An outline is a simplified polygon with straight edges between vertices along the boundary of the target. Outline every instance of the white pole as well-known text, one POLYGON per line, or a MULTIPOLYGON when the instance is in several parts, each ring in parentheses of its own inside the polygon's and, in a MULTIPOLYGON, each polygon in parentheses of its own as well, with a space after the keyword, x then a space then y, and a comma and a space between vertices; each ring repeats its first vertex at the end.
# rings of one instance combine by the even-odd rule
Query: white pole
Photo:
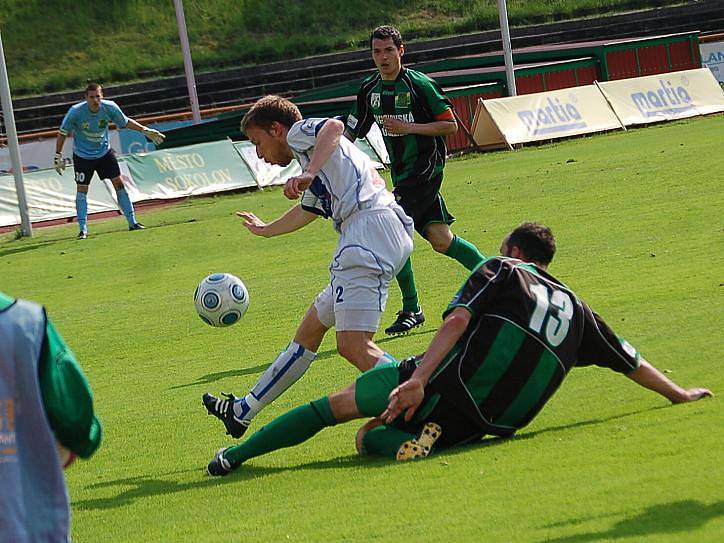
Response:
POLYGON ((186 80, 194 123, 199 123, 201 119, 193 68, 186 26, 182 0, 174 0, 177 21, 179 30, 179 34, 184 62, 186 80))
POLYGON ((506 0, 498 0, 498 6, 499 16, 502 38, 504 56, 508 89, 509 96, 516 96, 517 94, 514 72, 513 60, 510 35, 509 30, 507 11, 506 0))
POLYGON ((23 236, 32 237, 32 227, 29 217, 23 179, 23 170, 15 123, 8 77, 2 40, 0 32, 0 100, 7 130, 7 138, 10 155, 15 181, 16 192, 21 219, 21 231, 23 236))

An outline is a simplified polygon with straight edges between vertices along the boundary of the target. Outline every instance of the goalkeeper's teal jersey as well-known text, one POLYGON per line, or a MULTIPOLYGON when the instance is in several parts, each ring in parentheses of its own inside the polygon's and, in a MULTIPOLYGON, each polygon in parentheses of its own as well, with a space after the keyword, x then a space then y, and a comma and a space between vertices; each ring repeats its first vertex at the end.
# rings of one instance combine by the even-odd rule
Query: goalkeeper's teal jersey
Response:
POLYGON ((593 364, 626 373, 638 368, 638 354, 632 346, 616 336, 600 317, 596 314, 567 287, 543 270, 516 259, 497 257, 484 260, 471 274, 449 305, 446 314, 459 306, 468 310, 473 317, 465 333, 440 366, 428 386, 477 423, 484 433, 506 435, 526 425, 540 410, 560 385, 571 368, 593 364))
POLYGON ((422 183, 428 181, 442 172, 445 164, 446 151, 445 138, 441 136, 425 136, 409 134, 401 135, 387 133, 381 126, 381 117, 390 116, 409 123, 429 123, 435 121, 437 116, 452 108, 451 104, 435 81, 423 73, 408 69, 402 68, 395 81, 382 80, 379 72, 368 78, 363 82, 352 110, 347 119, 347 129, 357 137, 364 137, 369 131, 374 121, 380 125, 387 150, 390 156, 393 185, 422 183))
POLYGON ((64 136, 73 135, 73 152, 79 157, 90 160, 101 158, 110 151, 109 132, 109 125, 114 122, 120 129, 127 125, 128 119, 117 104, 110 100, 102 99, 98 112, 92 112, 86 102, 79 103, 71 107, 62 121, 59 132, 64 136))

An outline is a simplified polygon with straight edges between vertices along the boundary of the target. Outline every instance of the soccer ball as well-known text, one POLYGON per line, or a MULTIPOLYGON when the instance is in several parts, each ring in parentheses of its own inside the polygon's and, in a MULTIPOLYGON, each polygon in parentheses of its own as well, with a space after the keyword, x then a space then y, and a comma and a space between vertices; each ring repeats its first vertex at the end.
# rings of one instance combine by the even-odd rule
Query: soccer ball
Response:
POLYGON ((241 319, 247 311, 249 303, 249 295, 244 283, 237 277, 228 273, 214 273, 204 278, 197 287, 194 294, 195 307, 200 318, 209 325, 217 327, 225 327, 233 325, 241 319))

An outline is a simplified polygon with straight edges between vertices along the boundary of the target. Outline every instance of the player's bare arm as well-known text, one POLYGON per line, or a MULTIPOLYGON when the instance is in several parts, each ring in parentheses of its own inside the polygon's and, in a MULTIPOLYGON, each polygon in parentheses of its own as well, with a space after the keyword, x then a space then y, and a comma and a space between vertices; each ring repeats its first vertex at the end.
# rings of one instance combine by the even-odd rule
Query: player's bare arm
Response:
POLYGON ((290 209, 281 216, 273 221, 266 223, 250 212, 239 211, 235 214, 244 220, 244 225, 252 234, 267 238, 285 234, 298 230, 302 228, 316 219, 318 215, 305 211, 299 204, 290 209))
POLYGON ((297 199, 301 194, 305 190, 309 187, 323 166, 339 146, 341 137, 345 129, 344 123, 336 119, 328 119, 324 124, 317 135, 313 153, 310 161, 304 172, 299 176, 291 177, 284 186, 284 195, 290 199, 297 199))
POLYGON ((697 388, 685 389, 673 382, 657 369, 641 357, 639 368, 626 375, 636 383, 665 397, 674 404, 695 401, 707 397, 714 396, 710 390, 703 388, 697 388))
POLYGON ((465 331, 472 317, 471 313, 465 308, 457 307, 445 319, 440 328, 432 340, 419 366, 413 373, 410 379, 393 390, 390 394, 390 402, 386 410, 380 417, 390 423, 405 410, 405 420, 409 421, 424 399, 424 388, 432 375, 441 362, 454 346, 465 331))
POLYGON ((132 119, 129 118, 128 122, 125 128, 127 128, 138 131, 142 133, 157 145, 160 145, 165 139, 165 135, 159 131, 145 126, 132 119))

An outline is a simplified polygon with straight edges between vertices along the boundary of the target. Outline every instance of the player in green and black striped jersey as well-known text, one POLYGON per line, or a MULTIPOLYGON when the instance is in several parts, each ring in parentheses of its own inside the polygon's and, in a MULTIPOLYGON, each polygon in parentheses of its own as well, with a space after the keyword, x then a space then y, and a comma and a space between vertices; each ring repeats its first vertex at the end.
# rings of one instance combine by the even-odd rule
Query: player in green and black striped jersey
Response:
POLYGON ((618 336, 574 292, 546 271, 555 251, 555 241, 548 227, 525 222, 506 237, 501 248, 502 256, 485 259, 470 275, 445 311, 445 319, 424 355, 398 363, 382 364, 366 372, 346 389, 285 413, 238 446, 218 451, 208 468, 212 475, 225 475, 250 458, 304 441, 325 427, 358 418, 375 417, 358 432, 357 447, 361 454, 388 456, 402 460, 426 456, 435 448, 446 448, 476 441, 486 435, 509 436, 529 423, 551 397, 573 367, 595 365, 611 369, 676 403, 694 401, 712 394, 705 388, 682 389, 642 358, 630 344, 618 336))
MULTIPOLYGON (((392 26, 381 26, 372 31, 370 42, 373 59, 378 71, 363 82, 352 110, 347 119, 345 135, 351 140, 366 136, 374 122, 380 127, 391 162, 392 180, 397 201, 414 221, 416 230, 431 244, 434 250, 455 259, 471 270, 482 260, 482 256, 475 246, 451 232, 450 225, 456 220, 448 211, 440 191, 446 155, 445 136, 456 132, 457 124, 450 103, 437 83, 426 75, 403 67, 401 63, 405 48, 399 31, 392 26)), ((403 306, 396 322, 384 331, 388 334, 406 332, 424 321, 417 294, 410 260, 397 277, 402 292, 403 306)))

